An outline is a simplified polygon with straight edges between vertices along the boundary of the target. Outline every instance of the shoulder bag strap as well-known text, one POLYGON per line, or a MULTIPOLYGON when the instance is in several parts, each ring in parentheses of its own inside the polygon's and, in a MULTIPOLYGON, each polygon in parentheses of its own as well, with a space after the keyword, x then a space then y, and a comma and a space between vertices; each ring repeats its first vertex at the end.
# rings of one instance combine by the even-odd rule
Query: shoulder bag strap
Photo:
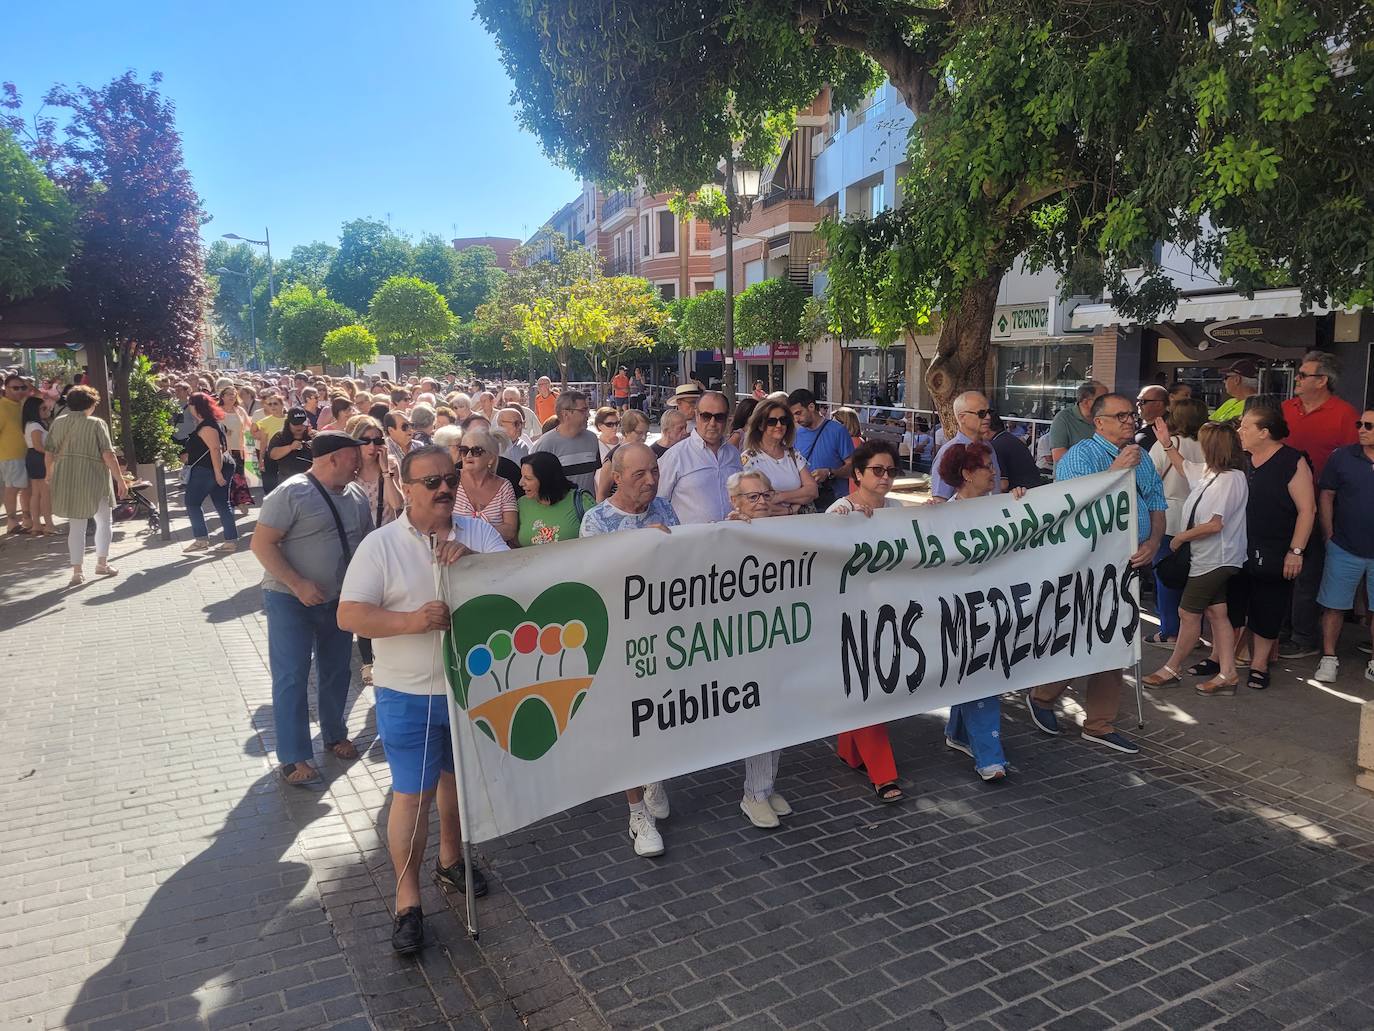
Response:
POLYGON ((1205 484, 1193 506, 1188 519, 1187 529, 1192 529, 1195 523, 1196 512, 1206 491, 1215 481, 1217 477, 1214 475, 1212 480, 1205 484))
POLYGON ((312 473, 306 473, 306 477, 325 501, 333 518, 346 562, 351 560, 352 549, 349 544, 340 514, 329 493, 312 473))

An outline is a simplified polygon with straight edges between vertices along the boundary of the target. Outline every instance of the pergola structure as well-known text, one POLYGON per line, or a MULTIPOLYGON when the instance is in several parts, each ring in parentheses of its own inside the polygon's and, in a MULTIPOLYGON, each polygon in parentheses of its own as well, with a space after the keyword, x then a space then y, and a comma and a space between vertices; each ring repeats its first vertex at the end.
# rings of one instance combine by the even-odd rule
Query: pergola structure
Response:
MULTIPOLYGON (((73 342, 75 331, 71 328, 63 306, 63 291, 44 292, 18 301, 0 304, 0 346, 25 349, 62 348, 73 342)), ((108 420, 110 395, 108 371, 103 346, 85 346, 88 381, 102 396, 98 412, 108 420)))

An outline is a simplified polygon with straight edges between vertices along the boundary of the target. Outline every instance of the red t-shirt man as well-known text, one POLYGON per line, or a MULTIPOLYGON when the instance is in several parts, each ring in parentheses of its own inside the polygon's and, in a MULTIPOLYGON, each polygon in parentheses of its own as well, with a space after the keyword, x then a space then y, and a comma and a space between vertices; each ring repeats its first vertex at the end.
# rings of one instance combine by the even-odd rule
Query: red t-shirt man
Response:
POLYGON ((1306 454, 1313 466, 1314 478, 1318 481, 1332 452, 1338 448, 1358 441, 1356 425, 1358 414, 1351 404, 1333 394, 1311 411, 1306 410, 1300 397, 1289 398, 1282 403, 1282 412, 1289 429, 1289 435, 1284 443, 1306 454))

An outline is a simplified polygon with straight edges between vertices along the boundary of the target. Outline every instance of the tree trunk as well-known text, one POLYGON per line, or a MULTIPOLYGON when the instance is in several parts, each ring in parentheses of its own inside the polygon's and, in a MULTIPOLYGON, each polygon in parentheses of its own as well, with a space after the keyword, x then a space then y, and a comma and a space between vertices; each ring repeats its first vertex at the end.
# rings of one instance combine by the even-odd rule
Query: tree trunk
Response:
POLYGON ((999 269, 965 287, 954 311, 943 313, 937 355, 926 372, 926 381, 947 436, 957 434, 952 411, 953 400, 961 392, 972 389, 985 390, 988 358, 991 346, 991 330, 997 295, 1004 272, 999 269))
POLYGON ((121 414, 120 425, 120 445, 126 467, 132 472, 136 469, 139 460, 134 449, 134 434, 131 415, 130 388, 131 369, 134 358, 133 349, 122 344, 118 349, 118 360, 114 367, 114 391, 118 401, 121 414))

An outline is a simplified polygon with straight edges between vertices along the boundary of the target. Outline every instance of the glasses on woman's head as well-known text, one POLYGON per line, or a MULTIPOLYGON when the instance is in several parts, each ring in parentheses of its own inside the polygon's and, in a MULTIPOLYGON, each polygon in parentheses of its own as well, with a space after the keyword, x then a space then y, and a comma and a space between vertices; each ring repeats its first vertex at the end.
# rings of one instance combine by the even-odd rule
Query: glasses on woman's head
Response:
POLYGON ((453 490, 460 483, 460 477, 456 472, 447 474, 427 476, 405 480, 409 484, 420 484, 430 491, 434 491, 438 489, 441 483, 453 490))
POLYGON ((896 469, 895 465, 879 464, 870 464, 861 471, 865 472, 869 472, 880 478, 886 478, 890 479, 895 477, 896 469))
POLYGON ((456 449, 459 457, 470 457, 480 458, 487 454, 486 449, 480 446, 476 446, 470 447, 462 445, 458 445, 456 449))

